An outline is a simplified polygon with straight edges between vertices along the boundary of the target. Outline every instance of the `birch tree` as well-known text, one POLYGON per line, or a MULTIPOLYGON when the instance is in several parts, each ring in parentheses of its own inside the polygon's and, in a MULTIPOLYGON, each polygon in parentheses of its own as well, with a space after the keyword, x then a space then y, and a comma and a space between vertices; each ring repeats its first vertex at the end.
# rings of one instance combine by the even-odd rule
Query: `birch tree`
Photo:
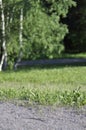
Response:
POLYGON ((19 54, 18 61, 21 61, 23 51, 22 53, 23 38, 23 8, 21 8, 20 11, 20 24, 19 37, 19 41, 20 45, 18 46, 20 46, 20 50, 19 54))
POLYGON ((11 68, 16 61, 17 61, 17 62, 21 60, 22 54, 22 46, 23 40, 22 36, 23 26, 23 0, 20 1, 20 0, 13 1, 9 0, 8 2, 4 1, 4 4, 2 0, 0 0, 0 13, 1 17, 0 22, 1 22, 0 26, 1 24, 1 31, 2 35, 0 39, 1 44, 0 46, 2 49, 0 53, 0 72, 4 66, 6 69, 7 63, 9 67, 10 64, 11 66, 11 68), (7 53, 8 55, 8 64, 7 61, 7 53))
POLYGON ((1 12, 1 22, 2 26, 1 24, 2 30, 2 45, 1 46, 3 51, 1 52, 2 54, 0 64, 0 71, 2 71, 3 66, 3 64, 5 68, 7 64, 7 58, 6 45, 5 32, 5 20, 4 11, 3 4, 2 0, 0 0, 0 4, 1 12))
POLYGON ((18 59, 14 65, 14 69, 16 69, 17 65, 17 63, 21 61, 23 54, 23 49, 22 51, 23 47, 23 8, 21 8, 20 11, 20 21, 18 22, 20 22, 19 35, 19 52, 18 59))

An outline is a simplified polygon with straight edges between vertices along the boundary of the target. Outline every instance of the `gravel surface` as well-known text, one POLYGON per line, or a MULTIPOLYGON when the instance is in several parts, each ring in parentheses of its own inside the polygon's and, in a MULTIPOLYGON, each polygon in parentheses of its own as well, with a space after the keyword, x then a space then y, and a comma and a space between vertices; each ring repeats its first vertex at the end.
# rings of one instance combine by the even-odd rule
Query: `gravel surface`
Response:
POLYGON ((16 105, 12 103, 8 102, 0 102, 0 130, 86 130, 86 106, 82 108, 78 109, 70 108, 60 107, 38 106, 40 105, 31 106, 23 107, 25 106, 16 105))

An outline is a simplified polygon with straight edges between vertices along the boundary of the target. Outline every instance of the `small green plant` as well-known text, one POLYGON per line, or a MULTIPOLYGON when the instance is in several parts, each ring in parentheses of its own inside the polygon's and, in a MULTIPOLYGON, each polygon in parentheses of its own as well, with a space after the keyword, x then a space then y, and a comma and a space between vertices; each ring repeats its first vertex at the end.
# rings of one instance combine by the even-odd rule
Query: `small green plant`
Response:
POLYGON ((72 91, 66 91, 62 93, 61 92, 60 99, 61 103, 66 105, 77 106, 85 105, 86 103, 86 93, 84 92, 80 92, 80 88, 72 91))
POLYGON ((34 102, 38 104, 45 105, 61 104, 66 105, 74 106, 78 106, 85 105, 86 103, 86 93, 84 92, 80 92, 80 90, 74 90, 69 92, 69 91, 62 92, 60 91, 56 91, 58 90, 51 91, 51 89, 45 89, 47 88, 41 89, 37 88, 31 89, 27 89, 23 87, 24 88, 17 89, 13 88, 3 89, 5 88, 0 89, 0 99, 3 100, 10 100, 8 99, 12 100, 11 99, 15 100, 16 99, 21 100, 25 100, 31 103, 31 102, 33 103, 34 102))

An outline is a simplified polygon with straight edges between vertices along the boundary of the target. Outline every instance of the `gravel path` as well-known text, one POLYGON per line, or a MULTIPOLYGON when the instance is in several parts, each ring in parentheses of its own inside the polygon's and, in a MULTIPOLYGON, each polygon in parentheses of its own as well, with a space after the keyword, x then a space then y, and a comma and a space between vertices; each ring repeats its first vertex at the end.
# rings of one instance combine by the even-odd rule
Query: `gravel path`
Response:
POLYGON ((60 107, 56 108, 47 106, 46 107, 42 106, 32 106, 34 107, 28 106, 26 107, 13 104, 14 103, 6 102, 0 102, 0 130, 86 130, 86 106, 83 108, 77 110, 72 108, 64 108, 60 107))

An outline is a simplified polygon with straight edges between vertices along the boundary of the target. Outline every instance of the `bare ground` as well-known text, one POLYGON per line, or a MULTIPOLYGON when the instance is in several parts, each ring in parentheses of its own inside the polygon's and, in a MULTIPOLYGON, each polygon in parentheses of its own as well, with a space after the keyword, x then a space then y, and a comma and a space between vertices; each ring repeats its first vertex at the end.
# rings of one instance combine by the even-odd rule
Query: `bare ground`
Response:
POLYGON ((32 106, 28 106, 26 107, 9 102, 0 102, 0 130, 86 130, 86 106, 79 109, 73 108, 64 107, 60 107, 42 106, 38 105, 32 106))

